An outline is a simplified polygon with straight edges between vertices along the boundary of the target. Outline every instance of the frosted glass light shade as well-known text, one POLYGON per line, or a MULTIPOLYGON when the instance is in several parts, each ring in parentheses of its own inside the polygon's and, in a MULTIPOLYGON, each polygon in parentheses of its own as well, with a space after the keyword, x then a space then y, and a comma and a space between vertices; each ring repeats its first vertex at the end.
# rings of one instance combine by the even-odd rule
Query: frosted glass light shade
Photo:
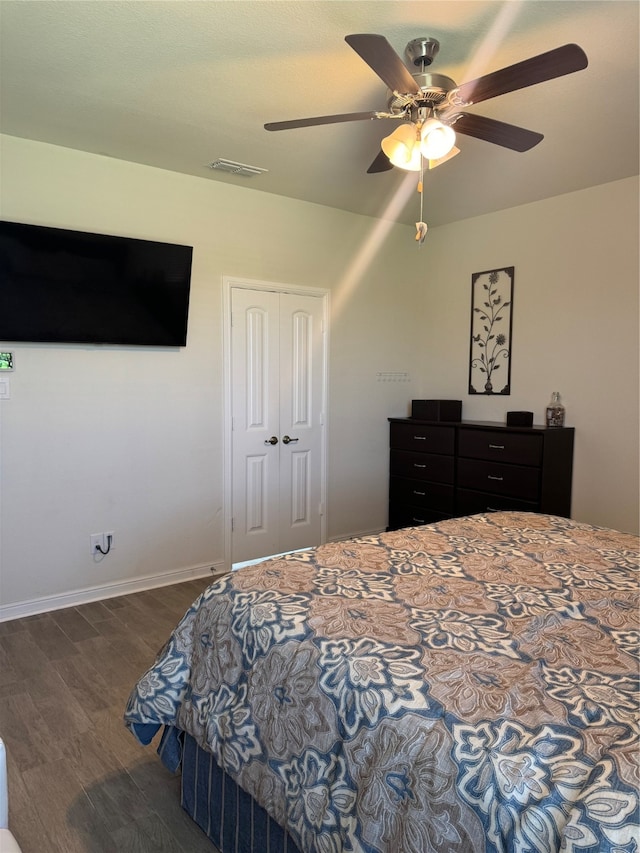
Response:
POLYGON ((419 171, 421 163, 421 148, 416 125, 412 123, 403 123, 391 134, 382 140, 381 145, 382 150, 393 165, 406 170, 419 171))
POLYGON ((460 153, 460 149, 454 146, 447 154, 440 158, 436 159, 432 159, 428 161, 428 168, 431 169, 435 168, 443 163, 447 162, 455 156, 460 153))
POLYGON ((421 145, 421 152, 424 157, 429 160, 437 160, 443 157, 450 152, 454 145, 456 140, 455 133, 452 128, 435 119, 429 119, 424 124, 421 131, 422 142, 421 145))

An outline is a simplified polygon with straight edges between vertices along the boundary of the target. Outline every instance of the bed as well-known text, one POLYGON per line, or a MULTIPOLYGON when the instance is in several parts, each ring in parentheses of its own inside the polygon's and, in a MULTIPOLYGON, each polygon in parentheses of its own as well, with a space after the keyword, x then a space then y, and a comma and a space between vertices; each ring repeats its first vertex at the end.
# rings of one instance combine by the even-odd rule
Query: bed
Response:
POLYGON ((124 722, 144 745, 162 730, 159 752, 171 770, 182 764, 184 805, 221 850, 285 850, 303 853, 517 853, 561 851, 576 853, 625 853, 639 850, 638 537, 542 513, 494 512, 330 544, 242 568, 213 583, 184 615, 153 665, 133 687, 124 722))

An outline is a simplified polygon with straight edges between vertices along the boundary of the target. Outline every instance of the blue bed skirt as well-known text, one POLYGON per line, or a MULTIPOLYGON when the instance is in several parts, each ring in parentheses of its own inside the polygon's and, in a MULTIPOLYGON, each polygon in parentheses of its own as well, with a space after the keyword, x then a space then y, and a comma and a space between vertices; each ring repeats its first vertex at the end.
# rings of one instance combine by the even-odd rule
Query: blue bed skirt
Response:
POLYGON ((277 823, 217 765, 211 754, 202 750, 191 736, 184 734, 182 749, 182 767, 181 798, 182 806, 206 834, 221 853, 300 853, 299 849, 285 830, 277 823))

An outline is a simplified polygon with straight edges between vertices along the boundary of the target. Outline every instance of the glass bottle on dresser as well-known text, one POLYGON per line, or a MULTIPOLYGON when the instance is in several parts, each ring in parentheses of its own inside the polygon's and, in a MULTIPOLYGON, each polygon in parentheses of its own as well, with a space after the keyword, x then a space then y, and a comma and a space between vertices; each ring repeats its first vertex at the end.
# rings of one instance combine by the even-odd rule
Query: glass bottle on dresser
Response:
POLYGON ((546 409, 546 423, 547 427, 563 427, 565 420, 565 408, 561 401, 559 392, 556 391, 552 392, 551 400, 546 409))

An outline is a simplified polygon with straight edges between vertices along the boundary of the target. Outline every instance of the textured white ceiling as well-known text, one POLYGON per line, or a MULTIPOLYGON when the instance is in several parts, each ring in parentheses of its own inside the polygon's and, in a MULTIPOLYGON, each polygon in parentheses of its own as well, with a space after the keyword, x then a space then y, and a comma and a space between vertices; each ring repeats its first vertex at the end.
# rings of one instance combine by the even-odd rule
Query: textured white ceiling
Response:
POLYGON ((380 140, 396 126, 388 121, 354 122, 268 133, 263 123, 311 116, 386 109, 385 85, 343 40, 348 33, 372 32, 384 35, 401 57, 409 40, 428 35, 440 40, 440 52, 431 69, 461 83, 569 42, 580 44, 590 60, 586 70, 478 104, 471 111, 544 133, 544 141, 527 153, 518 153, 459 134, 460 155, 425 176, 424 219, 433 226, 638 174, 639 4, 636 0, 562 0, 453 0, 418 2, 399 0, 158 0, 0 0, 1 131, 7 134, 38 140, 362 213, 412 223, 420 217, 415 177, 397 170, 368 176, 365 171, 379 151, 380 140), (266 174, 250 179, 209 170, 206 165, 218 156, 268 169, 266 174))

